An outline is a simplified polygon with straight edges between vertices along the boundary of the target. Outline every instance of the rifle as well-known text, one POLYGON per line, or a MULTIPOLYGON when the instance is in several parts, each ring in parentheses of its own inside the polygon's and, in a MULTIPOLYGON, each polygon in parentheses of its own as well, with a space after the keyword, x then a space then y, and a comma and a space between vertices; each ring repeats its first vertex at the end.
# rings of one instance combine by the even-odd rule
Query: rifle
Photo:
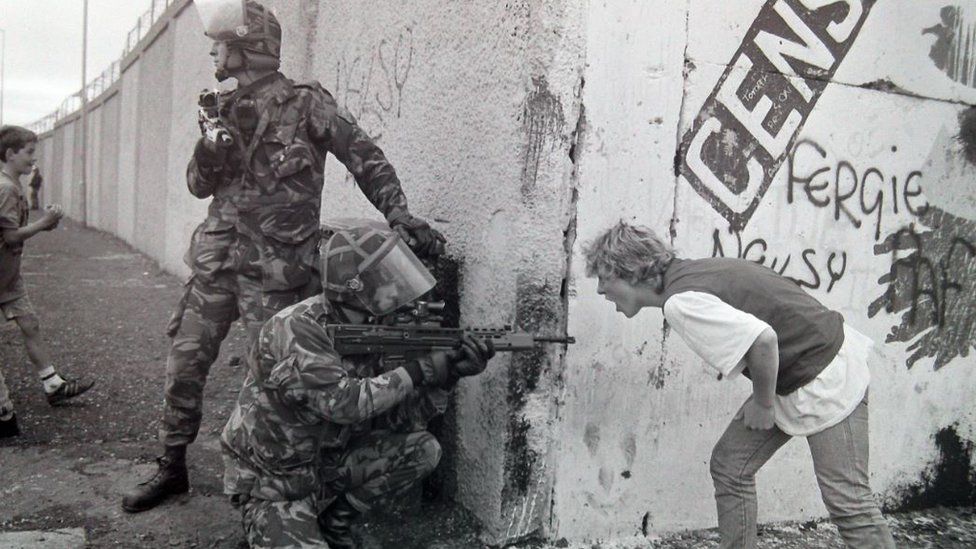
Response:
POLYGON ((198 122, 205 137, 214 144, 225 146, 232 144, 234 140, 232 135, 223 125, 219 118, 219 91, 205 89, 199 93, 198 102, 198 122))
POLYGON ((540 336, 513 330, 511 326, 505 326, 501 328, 446 328, 422 325, 374 325, 352 324, 331 324, 326 327, 333 335, 335 348, 339 354, 354 354, 381 353, 397 355, 438 350, 456 349, 460 345, 462 336, 466 334, 492 341, 496 351, 507 352, 532 350, 545 343, 571 344, 576 342, 574 337, 540 336))

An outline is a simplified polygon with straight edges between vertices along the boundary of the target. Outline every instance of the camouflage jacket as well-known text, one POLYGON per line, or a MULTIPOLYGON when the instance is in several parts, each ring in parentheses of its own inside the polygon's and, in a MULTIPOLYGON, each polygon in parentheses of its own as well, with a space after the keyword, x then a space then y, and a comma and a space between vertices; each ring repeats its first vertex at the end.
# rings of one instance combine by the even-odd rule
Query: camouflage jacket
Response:
POLYGON ((330 464, 337 463, 349 439, 378 429, 403 432, 423 431, 429 419, 443 412, 448 403, 448 391, 440 389, 415 388, 410 376, 402 366, 385 372, 378 355, 341 357, 335 350, 325 324, 339 322, 324 297, 319 295, 282 310, 266 323, 247 358, 248 371, 237 402, 221 435, 225 463, 224 486, 227 494, 246 494, 266 500, 295 500, 308 496, 322 484, 323 475, 328 476, 330 464))
POLYGON ((324 176, 323 169, 327 153, 331 153, 346 166, 367 198, 390 221, 408 213, 407 202, 394 169, 380 149, 318 82, 297 85, 279 73, 274 73, 247 86, 221 95, 220 119, 235 139, 222 166, 212 167, 199 165, 195 157, 190 160, 187 170, 187 184, 191 193, 200 198, 212 197, 207 219, 195 230, 185 261, 198 276, 212 276, 219 270, 230 270, 261 278, 266 289, 277 290, 299 287, 307 283, 314 258, 324 176))

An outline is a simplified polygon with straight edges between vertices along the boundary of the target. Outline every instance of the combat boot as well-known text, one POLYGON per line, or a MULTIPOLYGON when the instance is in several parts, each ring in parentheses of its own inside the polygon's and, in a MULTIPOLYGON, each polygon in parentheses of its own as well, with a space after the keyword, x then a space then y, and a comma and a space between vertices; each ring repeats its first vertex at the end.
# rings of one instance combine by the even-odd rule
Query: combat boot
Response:
POLYGON ((163 456, 157 459, 158 469, 150 479, 140 484, 133 490, 126 494, 122 500, 122 507, 125 512, 135 513, 151 509, 156 506, 170 496, 185 493, 189 490, 188 477, 185 458, 186 446, 167 447, 163 456))
MULTIPOLYGON (((17 436, 21 433, 18 426, 16 414, 11 414, 10 418, 6 419, 0 419, 0 438, 5 438, 17 436)), ((6 410, 0 409, 0 413, 6 410)), ((5 414, 0 414, 1 416, 5 414)))
POLYGON ((318 515, 318 522, 323 539, 327 542, 330 549, 357 549, 358 546, 353 539, 351 531, 352 523, 361 514, 343 496, 339 496, 327 509, 318 515))

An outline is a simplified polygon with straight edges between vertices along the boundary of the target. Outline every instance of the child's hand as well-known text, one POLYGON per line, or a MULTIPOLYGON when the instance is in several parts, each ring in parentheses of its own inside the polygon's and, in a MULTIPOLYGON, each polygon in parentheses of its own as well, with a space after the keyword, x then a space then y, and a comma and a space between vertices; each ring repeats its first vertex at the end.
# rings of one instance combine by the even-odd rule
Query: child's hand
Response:
POLYGON ((54 205, 49 205, 45 207, 45 212, 41 220, 44 226, 45 230, 51 230, 57 227, 60 220, 63 216, 63 210, 61 206, 56 204, 54 205))
POLYGON ((743 406, 737 415, 736 419, 741 418, 745 424, 747 428, 754 430, 770 430, 774 425, 773 407, 766 408, 756 403, 754 399, 749 399, 743 406))

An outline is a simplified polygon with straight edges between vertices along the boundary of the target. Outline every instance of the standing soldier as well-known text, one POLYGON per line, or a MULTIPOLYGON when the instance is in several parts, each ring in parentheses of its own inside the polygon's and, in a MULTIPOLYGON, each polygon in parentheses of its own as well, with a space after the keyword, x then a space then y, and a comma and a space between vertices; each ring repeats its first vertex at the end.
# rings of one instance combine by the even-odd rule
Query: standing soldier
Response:
POLYGON ((30 171, 29 186, 31 190, 30 199, 30 210, 40 210, 39 192, 43 182, 43 177, 40 175, 39 170, 35 164, 30 171))
POLYGON ((164 412, 159 436, 165 448, 155 474, 123 497, 122 508, 131 513, 152 508, 169 496, 189 491, 185 457, 187 445, 195 439, 201 423, 203 386, 233 320, 241 317, 251 342, 266 319, 318 290, 314 271, 325 156, 330 152, 346 166, 367 198, 383 214, 390 226, 421 255, 433 256, 443 252, 444 238, 423 220, 412 216, 394 169, 377 146, 319 83, 297 84, 279 73, 281 28, 273 13, 253 0, 195 0, 207 36, 215 41, 211 51, 217 80, 236 78, 237 89, 218 95, 217 122, 201 117, 205 136, 198 141, 186 172, 189 191, 199 198, 212 197, 207 217, 194 233, 185 260, 193 272, 168 332, 174 338, 167 362, 164 412))
POLYGON ((401 494, 432 471, 441 457, 440 443, 425 429, 429 418, 444 411, 451 389, 461 377, 480 375, 495 352, 490 341, 465 335, 459 349, 435 352, 401 363, 386 364, 376 354, 338 354, 329 324, 361 323, 380 318, 408 305, 434 287, 434 278, 395 234, 368 225, 340 229, 322 246, 322 292, 282 311, 265 324, 247 356, 247 374, 236 405, 221 436, 225 467, 224 489, 240 512, 247 540, 252 548, 321 547, 348 549, 355 547, 350 530, 352 520, 379 502, 401 494))

